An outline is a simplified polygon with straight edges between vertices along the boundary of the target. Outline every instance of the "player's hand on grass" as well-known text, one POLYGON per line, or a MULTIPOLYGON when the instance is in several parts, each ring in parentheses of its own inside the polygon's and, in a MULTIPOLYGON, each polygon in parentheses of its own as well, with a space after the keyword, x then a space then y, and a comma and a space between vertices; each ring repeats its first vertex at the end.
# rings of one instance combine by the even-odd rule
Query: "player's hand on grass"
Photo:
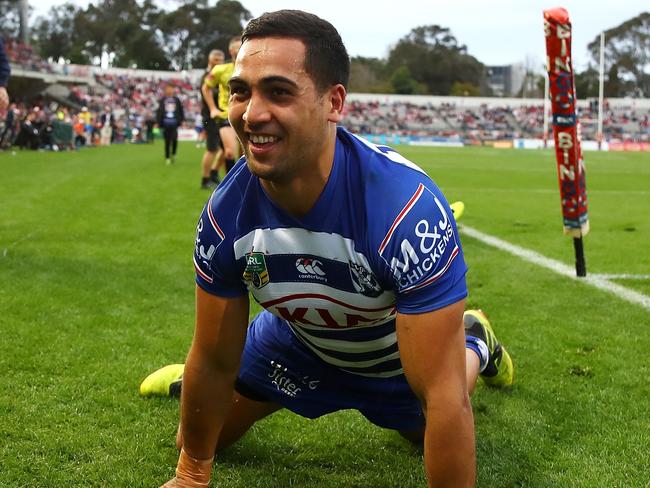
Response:
POLYGON ((176 476, 160 487, 163 488, 204 488, 209 486, 213 459, 208 459, 202 460, 191 457, 182 448, 176 470, 176 476))

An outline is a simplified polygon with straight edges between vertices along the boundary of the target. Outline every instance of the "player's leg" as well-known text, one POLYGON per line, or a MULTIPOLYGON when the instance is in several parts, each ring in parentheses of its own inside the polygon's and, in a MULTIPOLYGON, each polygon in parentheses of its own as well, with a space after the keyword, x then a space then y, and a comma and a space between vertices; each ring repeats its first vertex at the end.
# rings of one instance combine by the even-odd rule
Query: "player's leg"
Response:
POLYGON ((165 156, 166 162, 167 164, 171 164, 170 154, 171 150, 171 134, 169 128, 170 127, 165 127, 163 131, 164 143, 165 156))
POLYGON ((219 136, 219 129, 216 123, 213 119, 207 119, 204 125, 204 131, 206 142, 206 151, 202 160, 202 177, 201 188, 211 188, 210 182, 217 184, 219 183, 217 162, 218 154, 221 150, 221 140, 219 136))
POLYGON ((202 173, 201 188, 205 189, 211 187, 210 183, 211 179, 211 173, 214 162, 217 157, 217 152, 206 149, 201 162, 202 168, 202 173))
POLYGON ((234 165, 235 159, 238 155, 239 145, 236 134, 233 128, 229 124, 221 126, 219 132, 223 144, 226 170, 227 173, 234 165))
MULTIPOLYGON (((283 321, 264 310, 253 321, 249 327, 231 407, 226 417, 216 450, 222 449, 236 441, 256 422, 282 408, 286 408, 307 418, 314 418, 344 408, 353 408, 353 404, 345 403, 344 395, 338 395, 340 370, 325 366, 321 360, 308 351, 289 329, 283 321)), ((145 379, 140 388, 140 395, 177 396, 181 393, 183 365, 169 365, 153 373, 145 379)), ((183 439, 177 438, 177 442, 181 443, 183 439)))
POLYGON ((176 152, 177 154, 178 140, 178 131, 176 127, 171 128, 172 148, 172 162, 175 162, 176 152))
MULTIPOLYGON (((472 395, 476 385, 480 370, 480 361, 478 355, 473 350, 466 348, 466 356, 465 360, 466 366, 466 375, 467 387, 469 395, 472 395)), ((423 442, 425 429, 424 425, 411 429, 399 429, 398 432, 402 437, 419 446, 423 442)))
MULTIPOLYGON (((223 424, 215 450, 215 453, 232 445, 238 440, 258 421, 283 408, 281 405, 271 402, 253 400, 235 391, 233 397, 232 404, 227 414, 223 424)), ((176 445, 179 450, 183 444, 182 435, 179 427, 176 438, 176 445)))
POLYGON ((503 345, 499 342, 487 317, 482 310, 467 310, 464 314, 464 323, 467 349, 473 351, 479 360, 479 375, 488 386, 499 387, 504 387, 512 385, 514 381, 514 367, 511 357, 503 345))
POLYGON ((219 179, 219 175, 220 169, 224 167, 225 161, 224 153, 223 149, 220 145, 216 155, 213 162, 210 172, 210 178, 213 182, 217 184, 221 181, 219 179))
MULTIPOLYGON (((481 310, 466 310, 463 318, 466 336, 466 348, 465 352, 466 378, 468 393, 473 394, 479 375, 487 385, 495 387, 504 387, 512 385, 514 378, 514 370, 512 361, 507 351, 497 339, 487 318, 481 310)), ((401 436, 417 444, 423 441, 424 427, 422 428, 399 430, 401 436)))
POLYGON ((473 394, 480 372, 480 361, 479 357, 473 350, 466 348, 465 352, 466 358, 465 357, 466 371, 466 379, 468 392, 470 396, 473 394))
MULTIPOLYGON (((224 421, 215 452, 230 446, 244 435, 254 423, 282 408, 279 404, 270 401, 256 393, 252 387, 238 382, 236 389, 233 393, 232 403, 224 421)), ((140 394, 147 396, 155 395, 179 397, 181 393, 184 364, 173 364, 160 369, 150 375, 143 382, 140 388, 140 394)), ((176 437, 176 446, 180 449, 183 443, 180 425, 176 437)))

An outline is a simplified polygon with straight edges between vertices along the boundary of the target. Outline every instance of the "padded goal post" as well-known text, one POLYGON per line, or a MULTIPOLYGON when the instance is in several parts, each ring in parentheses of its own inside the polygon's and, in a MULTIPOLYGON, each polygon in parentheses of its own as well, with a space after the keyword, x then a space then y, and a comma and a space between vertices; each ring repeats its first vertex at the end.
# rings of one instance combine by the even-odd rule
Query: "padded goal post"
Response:
POLYGON ((582 238, 589 232, 585 170, 581 147, 578 118, 576 112, 576 98, 571 48, 571 23, 566 9, 559 7, 544 11, 544 29, 546 42, 547 62, 554 140, 563 217, 564 233, 573 237, 576 260, 576 272, 578 276, 586 276, 586 268, 582 238))

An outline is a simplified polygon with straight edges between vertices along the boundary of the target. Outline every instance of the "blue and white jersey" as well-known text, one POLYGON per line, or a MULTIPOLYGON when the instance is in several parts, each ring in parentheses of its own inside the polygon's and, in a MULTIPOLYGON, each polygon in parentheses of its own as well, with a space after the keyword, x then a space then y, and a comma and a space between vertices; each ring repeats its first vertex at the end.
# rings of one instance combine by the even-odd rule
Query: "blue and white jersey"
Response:
POLYGON ((250 292, 261 306, 283 320, 311 351, 325 362, 355 374, 379 377, 392 377, 403 373, 396 340, 395 313, 415 314, 436 310, 461 300, 467 295, 465 279, 466 268, 455 222, 448 204, 435 184, 421 169, 388 147, 376 146, 338 127, 334 162, 328 181, 313 208, 302 218, 293 217, 275 205, 267 196, 258 179, 251 174, 242 158, 210 198, 198 222, 194 258, 197 284, 209 293, 229 298, 250 292))
POLYGON ((176 127, 180 125, 180 121, 178 119, 178 105, 180 102, 177 97, 165 97, 163 101, 163 117, 162 122, 165 127, 176 127))

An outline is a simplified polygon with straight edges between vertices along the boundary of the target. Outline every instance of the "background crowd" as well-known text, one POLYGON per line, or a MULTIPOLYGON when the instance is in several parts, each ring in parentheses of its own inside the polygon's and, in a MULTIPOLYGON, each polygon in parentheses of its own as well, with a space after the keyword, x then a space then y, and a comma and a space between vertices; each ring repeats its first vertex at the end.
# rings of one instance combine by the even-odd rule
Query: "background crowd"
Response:
MULTIPOLYGON (((136 69, 126 74, 96 73, 85 83, 70 83, 66 85, 65 94, 57 97, 44 96, 12 104, 6 112, 0 114, 0 148, 15 146, 26 149, 74 149, 79 147, 129 142, 136 143, 152 142, 155 135, 155 111, 166 84, 172 84, 185 112, 184 128, 193 129, 202 126, 198 80, 190 74, 161 78, 141 75, 136 69), (110 138, 101 140, 102 128, 110 124, 110 138)), ((354 132, 363 134, 411 136, 417 138, 446 137, 472 143, 520 138, 543 138, 543 104, 511 107, 507 105, 497 106, 475 103, 471 97, 465 98, 463 104, 381 100, 379 94, 376 101, 349 100, 342 125, 354 132)), ((626 107, 611 108, 606 103, 603 124, 603 136, 607 140, 650 142, 649 111, 626 107)), ((30 46, 8 38, 4 45, 11 64, 24 70, 51 73, 60 70, 39 57, 30 46)), ((579 111, 583 138, 592 140, 597 138, 597 108, 591 103, 579 111)))

